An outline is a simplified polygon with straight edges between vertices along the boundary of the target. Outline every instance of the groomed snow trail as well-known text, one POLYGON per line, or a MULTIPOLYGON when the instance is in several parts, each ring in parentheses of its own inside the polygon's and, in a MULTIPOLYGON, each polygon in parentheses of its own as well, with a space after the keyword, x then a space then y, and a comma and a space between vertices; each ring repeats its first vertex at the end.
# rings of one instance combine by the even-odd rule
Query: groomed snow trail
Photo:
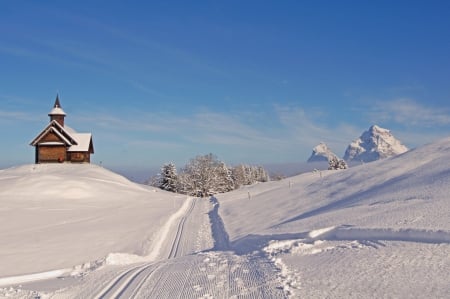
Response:
POLYGON ((283 294, 277 287, 279 283, 274 273, 275 268, 268 262, 262 264, 258 257, 239 256, 229 252, 211 251, 169 260, 153 272, 150 279, 144 280, 142 286, 135 296, 125 296, 119 298, 255 298, 284 298, 283 294))
POLYGON ((188 206, 180 209, 185 212, 179 215, 178 219, 171 223, 164 240, 158 247, 158 260, 130 265, 107 266, 87 274, 78 285, 74 285, 68 288, 51 293, 43 294, 43 298, 55 299, 70 298, 93 298, 97 299, 124 298, 286 298, 276 273, 277 269, 272 261, 261 255, 237 255, 230 251, 230 246, 223 222, 218 213, 219 203, 214 197, 209 200, 197 198, 189 199, 188 206))
MULTIPOLYGON (((149 262, 134 266, 121 272, 96 294, 93 298, 97 299, 112 298, 139 298, 139 293, 145 282, 150 279, 156 270, 164 267, 162 263, 153 262, 149 262)), ((176 257, 191 253, 195 251, 195 238, 188 238, 188 233, 184 233, 185 227, 188 223, 194 223, 200 226, 201 222, 194 222, 198 219, 201 219, 201 215, 198 215, 205 207, 198 198, 191 198, 190 202, 186 202, 189 206, 176 224, 175 229, 174 237, 170 234, 163 240, 159 240, 163 246, 171 243, 166 259, 172 259, 176 257), (192 217, 193 212, 198 217, 192 217)), ((161 256, 161 250, 158 245, 157 252, 161 256)), ((169 226, 173 226, 173 223, 168 223, 169 226)), ((184 210, 183 206, 180 210, 184 210)), ((168 231, 173 231, 173 229, 168 231)))
POLYGON ((189 244, 190 239, 186 239, 186 234, 183 233, 185 228, 186 222, 189 217, 194 209, 196 203, 198 199, 194 198, 188 210, 184 216, 183 216, 179 222, 176 230, 176 234, 171 247, 168 257, 168 259, 175 258, 175 257, 183 255, 183 250, 192 250, 194 244, 189 244))

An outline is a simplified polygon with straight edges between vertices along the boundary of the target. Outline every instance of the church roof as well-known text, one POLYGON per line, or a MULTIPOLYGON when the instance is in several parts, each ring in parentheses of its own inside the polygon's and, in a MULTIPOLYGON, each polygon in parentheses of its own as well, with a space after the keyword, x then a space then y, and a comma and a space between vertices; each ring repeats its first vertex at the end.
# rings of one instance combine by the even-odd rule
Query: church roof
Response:
POLYGON ((56 120, 52 120, 31 142, 30 145, 35 146, 50 132, 52 132, 62 139, 67 146, 70 146, 77 143, 75 139, 67 132, 64 127, 59 124, 56 120))
POLYGON ((58 93, 54 104, 54 106, 51 111, 50 111, 48 115, 50 116, 55 115, 61 115, 65 116, 66 115, 62 108, 60 104, 59 97, 58 93))
POLYGON ((55 141, 54 143, 45 142, 40 142, 48 133, 52 132, 60 138, 61 142, 57 143, 59 145, 65 144, 68 148, 67 151, 72 152, 85 152, 89 151, 93 154, 92 137, 92 133, 77 133, 72 129, 66 130, 66 128, 62 126, 55 120, 52 120, 30 143, 30 145, 35 146, 39 144, 44 145, 56 145, 55 141))
MULTIPOLYGON (((73 145, 68 148, 69 153, 70 152, 85 152, 90 151, 90 150, 92 143, 92 134, 90 133, 73 133, 72 135, 78 143, 73 145)), ((90 153, 93 153, 93 148, 92 146, 92 152, 90 153)))
POLYGON ((73 129, 60 123, 57 119, 53 118, 52 116, 58 115, 65 116, 65 112, 62 110, 59 99, 57 94, 54 105, 48 116, 51 116, 51 121, 30 143, 30 145, 35 146, 45 145, 50 146, 65 146, 68 152, 87 152, 94 153, 94 151, 91 133, 78 133, 73 129), (52 140, 44 139, 51 133, 57 136, 57 140, 52 140))

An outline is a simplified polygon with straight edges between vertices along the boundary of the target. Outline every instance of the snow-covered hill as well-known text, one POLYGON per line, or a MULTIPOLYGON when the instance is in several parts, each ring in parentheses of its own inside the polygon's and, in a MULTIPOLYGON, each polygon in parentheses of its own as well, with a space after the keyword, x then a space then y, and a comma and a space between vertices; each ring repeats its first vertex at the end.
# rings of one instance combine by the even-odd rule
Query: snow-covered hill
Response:
POLYGON ((450 177, 449 164, 442 161, 450 161, 450 138, 393 157, 358 166, 345 170, 307 173, 281 181, 257 185, 218 196, 221 206, 221 212, 232 246, 243 255, 260 250, 268 253, 281 271, 280 277, 294 298, 343 298, 404 297, 434 298, 447 297, 450 293, 447 270, 450 266, 450 221, 448 215, 450 208, 450 177))
POLYGON ((320 144, 313 148, 312 153, 307 162, 327 162, 333 158, 338 158, 336 154, 335 155, 324 142, 321 142, 320 144))
POLYGON ((373 125, 358 138, 351 143, 347 148, 344 155, 344 160, 349 161, 356 161, 369 162, 397 155, 405 152, 409 149, 402 144, 399 140, 395 138, 389 130, 380 127, 376 125, 373 125))
POLYGON ((447 298, 450 293, 448 270, 450 266, 450 221, 448 215, 450 208, 450 173, 448 163, 442 163, 450 160, 450 137, 393 157, 357 166, 346 170, 311 172, 282 180, 248 186, 228 193, 216 195, 214 199, 191 199, 134 184, 115 174, 94 165, 29 165, 0 171, 0 285, 7 286, 8 276, 58 269, 104 258, 123 264, 101 263, 102 267, 91 263, 80 267, 81 275, 64 279, 53 279, 50 283, 65 283, 64 287, 53 286, 50 290, 37 283, 13 288, 0 288, 0 294, 12 298, 36 298, 35 293, 26 290, 38 290, 42 298, 160 298, 209 298, 213 297, 286 298, 365 298, 393 297, 447 298), (149 255, 155 257, 155 247, 160 254, 158 259, 149 259, 149 255))
POLYGON ((173 212, 180 207, 185 196, 176 198, 171 194, 131 182, 123 177, 99 166, 87 164, 40 164, 21 166, 0 171, 0 277, 46 271, 70 267, 103 258, 112 252, 125 252, 137 254, 146 254, 150 249, 150 245, 155 233, 173 212))

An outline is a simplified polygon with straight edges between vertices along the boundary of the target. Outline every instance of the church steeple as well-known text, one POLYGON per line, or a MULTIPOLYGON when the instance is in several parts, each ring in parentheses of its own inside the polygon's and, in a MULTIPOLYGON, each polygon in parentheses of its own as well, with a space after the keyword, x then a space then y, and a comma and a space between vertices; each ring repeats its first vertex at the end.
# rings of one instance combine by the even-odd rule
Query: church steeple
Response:
POLYGON ((50 121, 56 120, 60 125, 64 127, 64 119, 66 115, 64 111, 62 110, 59 99, 59 95, 57 94, 53 109, 52 109, 48 115, 50 117, 50 121))
POLYGON ((54 103, 54 108, 61 108, 60 102, 59 99, 59 94, 56 95, 55 105, 54 103))

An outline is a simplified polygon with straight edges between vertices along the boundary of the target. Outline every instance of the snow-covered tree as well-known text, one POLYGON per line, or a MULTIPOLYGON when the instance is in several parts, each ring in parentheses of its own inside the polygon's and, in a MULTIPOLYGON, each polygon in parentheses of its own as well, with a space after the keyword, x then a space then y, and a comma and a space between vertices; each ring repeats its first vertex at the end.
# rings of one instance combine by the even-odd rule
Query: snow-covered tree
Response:
POLYGON ((329 161, 329 165, 328 170, 332 170, 347 169, 348 167, 345 161, 336 157, 332 157, 329 161))
POLYGON ((182 194, 193 195, 197 195, 193 193, 194 187, 190 178, 189 174, 183 169, 178 175, 177 187, 177 191, 182 194))
POLYGON ((212 154, 208 154, 203 156, 198 156, 190 161, 186 166, 184 170, 188 177, 189 182, 187 182, 190 186, 190 194, 203 197, 208 196, 214 194, 215 188, 217 181, 217 169, 220 163, 217 158, 217 157, 212 154))
POLYGON ((246 173, 245 166, 241 164, 242 165, 238 165, 232 168, 232 176, 234 183, 234 188, 237 189, 244 185, 246 185, 246 173))
POLYGON ((267 172, 262 166, 253 166, 241 164, 236 166, 232 170, 232 175, 236 189, 244 185, 248 185, 253 184, 257 182, 267 182, 269 179, 267 172))
POLYGON ((223 193, 228 192, 234 189, 234 183, 232 175, 232 173, 229 169, 224 162, 220 162, 216 169, 215 173, 216 173, 215 192, 213 193, 223 193))
POLYGON ((202 197, 209 196, 218 193, 228 192, 243 185, 249 185, 258 182, 265 182, 269 180, 269 176, 264 168, 260 166, 239 165, 233 168, 229 168, 224 162, 218 160, 216 156, 212 154, 202 155, 198 156, 190 160, 188 164, 177 174, 175 165, 172 163, 165 164, 161 169, 156 186, 164 190, 202 197))
POLYGON ((161 171, 159 183, 159 188, 163 189, 164 190, 173 192, 177 192, 178 182, 178 177, 175 164, 173 163, 167 163, 162 166, 161 171))
POLYGON ((268 182, 270 179, 268 174, 266 170, 261 166, 257 166, 254 171, 255 171, 256 177, 256 181, 261 182, 268 182))

